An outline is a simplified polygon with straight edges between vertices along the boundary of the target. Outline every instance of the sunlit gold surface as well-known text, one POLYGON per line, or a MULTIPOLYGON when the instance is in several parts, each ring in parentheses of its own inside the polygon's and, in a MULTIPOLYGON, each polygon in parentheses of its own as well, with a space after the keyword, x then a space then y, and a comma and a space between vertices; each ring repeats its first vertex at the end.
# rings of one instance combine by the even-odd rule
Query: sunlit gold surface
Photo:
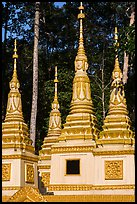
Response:
MULTIPOLYGON (((115 143, 114 140, 117 143, 118 140, 126 144, 134 144, 134 133, 131 129, 131 121, 128 115, 127 107, 126 102, 124 88, 122 80, 122 73, 119 64, 118 58, 118 54, 116 53, 114 69, 112 73, 112 78, 111 91, 109 105, 109 110, 107 115, 104 121, 103 130, 104 131, 101 131, 99 135, 99 140, 101 141, 97 141, 98 144, 111 143, 115 143)), ((116 51, 117 53, 118 41, 117 43, 118 38, 117 33, 117 28, 115 28, 115 37, 116 51)))
MULTIPOLYGON (((43 197, 45 201, 50 202, 135 202, 135 196, 133 195, 44 195, 43 197)), ((7 202, 7 201, 9 198, 9 196, 2 196, 2 202, 7 202)), ((26 202, 21 200, 23 199, 20 199, 20 202, 26 202)))
POLYGON ((105 161, 105 180, 122 180, 123 178, 123 160, 110 160, 112 161, 108 160, 110 161, 105 161))
POLYGON ((16 151, 17 149, 18 148, 27 149, 32 152, 34 152, 34 149, 32 145, 32 141, 29 137, 28 131, 28 127, 26 123, 24 121, 22 110, 22 106, 21 95, 19 91, 19 87, 20 87, 19 81, 17 77, 17 61, 16 61, 18 57, 17 52, 16 43, 16 39, 15 41, 14 53, 13 57, 14 61, 14 67, 12 79, 9 84, 10 86, 10 91, 8 95, 8 99, 6 112, 6 116, 4 121, 2 124, 2 147, 3 149, 8 148, 15 148, 16 151))
POLYGON ((84 185, 76 184, 78 185, 70 184, 65 184, 67 185, 62 184, 58 184, 52 185, 50 184, 48 188, 50 192, 51 191, 81 191, 96 190, 112 190, 116 189, 114 190, 119 189, 134 189, 135 187, 135 185, 89 185, 91 184, 87 185, 86 184, 84 185))
POLYGON ((88 77, 86 72, 88 68, 87 57, 85 53, 83 38, 83 30, 82 19, 86 16, 81 11, 85 8, 81 5, 79 8, 81 13, 77 16, 80 20, 80 30, 79 45, 77 55, 75 59, 75 75, 73 81, 73 88, 72 99, 70 108, 70 112, 66 119, 66 123, 64 124, 64 128, 62 129, 61 134, 59 137, 59 141, 67 140, 80 139, 96 139, 98 134, 98 131, 96 123, 97 123, 97 120, 94 113, 93 102, 92 104, 90 85, 90 81, 88 77))
POLYGON ((38 190, 29 186, 26 186, 22 188, 18 191, 12 196, 6 201, 8 202, 45 202, 44 198, 43 197, 38 191, 38 190))
POLYGON ((11 163, 3 163, 2 166, 2 181, 9 181, 10 180, 11 170, 11 163))

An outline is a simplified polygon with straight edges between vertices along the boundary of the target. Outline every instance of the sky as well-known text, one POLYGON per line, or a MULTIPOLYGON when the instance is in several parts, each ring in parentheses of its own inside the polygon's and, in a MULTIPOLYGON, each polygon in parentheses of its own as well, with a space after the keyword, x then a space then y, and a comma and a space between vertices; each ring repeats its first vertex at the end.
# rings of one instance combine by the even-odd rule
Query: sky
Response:
POLYGON ((55 2, 55 6, 62 7, 65 3, 66 2, 55 2))
MULTIPOLYGON (((55 6, 58 6, 59 8, 63 6, 65 3, 66 2, 55 2, 55 6)), ((2 28, 2 43, 4 39, 4 28, 2 28)), ((5 5, 5 2, 2 2, 3 5, 5 5)))

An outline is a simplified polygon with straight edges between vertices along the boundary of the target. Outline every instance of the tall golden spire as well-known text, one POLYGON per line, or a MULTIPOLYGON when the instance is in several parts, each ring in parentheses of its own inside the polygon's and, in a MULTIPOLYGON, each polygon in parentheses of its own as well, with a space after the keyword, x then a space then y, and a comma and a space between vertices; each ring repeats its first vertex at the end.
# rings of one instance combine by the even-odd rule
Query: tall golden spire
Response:
POLYGON ((75 71, 80 70, 86 71, 88 69, 87 58, 85 54, 84 44, 83 33, 83 24, 82 19, 86 18, 85 17, 85 14, 81 11, 85 8, 82 6, 82 2, 80 2, 80 8, 79 6, 80 13, 78 15, 78 19, 80 19, 80 30, 79 41, 79 45, 77 55, 75 61, 75 71))
POLYGON ((83 32, 83 26, 82 21, 85 16, 83 12, 82 12, 84 8, 82 5, 82 1, 79 8, 80 12, 78 15, 78 19, 80 19, 80 30, 79 45, 77 55, 75 59, 75 75, 73 81, 73 90, 71 104, 70 109, 70 113, 67 117, 66 119, 66 123, 64 125, 64 129, 62 129, 61 134, 59 137, 59 140, 84 139, 93 139, 97 138, 98 131, 96 125, 97 120, 94 114, 94 110, 92 100, 91 98, 90 81, 86 71, 88 68, 87 57, 85 53, 84 45, 83 32))
POLYGON ((59 106, 57 92, 57 85, 58 81, 57 76, 57 66, 55 66, 55 77, 54 81, 55 85, 55 89, 54 100, 52 104, 52 110, 50 114, 49 124, 48 135, 46 136, 56 136, 60 135, 61 131, 61 115, 59 110, 59 106))
POLYGON ((112 78, 111 91, 109 105, 109 109, 108 114, 104 120, 103 131, 100 132, 99 137, 98 144, 101 143, 117 143, 132 144, 133 140, 134 134, 131 129, 131 122, 129 116, 128 118, 128 114, 126 102, 124 88, 122 80, 122 73, 119 65, 118 54, 118 47, 119 45, 118 40, 118 36, 117 27, 115 27, 115 33, 114 37, 115 43, 114 42, 115 48, 115 52, 116 52, 114 69, 112 73, 112 78))
POLYGON ((12 81, 17 82, 19 85, 19 82, 17 78, 17 57, 18 59, 17 50, 17 46, 16 48, 17 44, 16 40, 15 38, 14 47, 14 52, 13 56, 14 62, 14 67, 13 74, 12 81))
POLYGON ((9 84, 10 88, 10 91, 8 95, 8 101, 7 105, 6 116, 5 121, 11 121, 9 120, 20 121, 24 121, 23 117, 22 108, 21 96, 19 92, 19 89, 20 85, 17 77, 17 57, 18 59, 17 50, 17 43, 15 39, 14 46, 14 52, 13 56, 14 62, 14 67, 12 79, 9 84))
POLYGON ((118 40, 118 34, 117 27, 115 27, 115 32, 114 36, 115 44, 114 42, 115 50, 115 54, 116 52, 115 59, 115 64, 114 69, 112 73, 112 78, 114 81, 116 73, 119 75, 119 78, 122 78, 122 73, 119 65, 118 54, 118 49, 119 45, 118 40))

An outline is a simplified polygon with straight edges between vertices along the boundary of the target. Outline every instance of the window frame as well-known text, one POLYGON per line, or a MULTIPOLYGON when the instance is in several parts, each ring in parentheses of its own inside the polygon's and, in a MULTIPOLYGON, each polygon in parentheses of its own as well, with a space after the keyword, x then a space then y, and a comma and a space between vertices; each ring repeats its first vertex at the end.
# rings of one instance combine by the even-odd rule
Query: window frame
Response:
POLYGON ((65 162, 65 176, 69 176, 69 175, 73 176, 77 176, 78 175, 79 177, 80 173, 80 160, 79 158, 73 158, 75 159, 72 158, 68 158, 70 159, 66 159, 65 162), (67 162, 70 161, 79 161, 78 163, 78 167, 79 173, 67 173, 67 162))

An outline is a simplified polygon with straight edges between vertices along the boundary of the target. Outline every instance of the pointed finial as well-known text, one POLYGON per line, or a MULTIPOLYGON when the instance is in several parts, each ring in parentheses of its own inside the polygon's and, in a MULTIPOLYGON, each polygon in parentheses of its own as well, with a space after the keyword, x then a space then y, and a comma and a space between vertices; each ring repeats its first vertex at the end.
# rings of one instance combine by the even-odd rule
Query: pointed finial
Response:
POLYGON ((14 47, 14 52, 13 57, 14 59, 19 57, 18 56, 16 52, 17 52, 17 49, 16 45, 17 47, 17 42, 15 38, 14 47))
POLYGON ((55 66, 55 77, 54 81, 55 85, 55 91, 54 100, 57 100, 57 85, 58 81, 57 76, 57 66, 55 66))
POLYGON ((75 69, 76 71, 80 70, 81 72, 81 70, 86 71, 88 69, 87 56, 85 54, 84 44, 83 35, 83 28, 82 19, 85 18, 85 14, 83 13, 82 12, 82 11, 84 8, 82 4, 82 2, 80 2, 80 8, 79 6, 80 13, 78 15, 78 19, 80 19, 80 30, 79 45, 77 55, 75 61, 75 69))
POLYGON ((14 62, 14 68, 13 77, 17 77, 17 73, 16 69, 17 63, 16 59, 18 58, 17 52, 17 48, 16 45, 17 47, 17 42, 15 38, 14 47, 14 52, 13 56, 14 62))
POLYGON ((19 82, 17 78, 17 60, 18 56, 17 53, 17 49, 16 45, 17 47, 17 42, 15 38, 14 47, 14 52, 13 56, 14 62, 14 67, 12 79, 10 83, 10 87, 11 89, 14 88, 19 88, 20 84, 19 86, 19 82))
POLYGON ((78 19, 80 19, 80 34, 79 43, 78 54, 85 54, 84 46, 83 39, 83 30, 82 19, 85 18, 85 14, 83 12, 82 14, 82 10, 85 8, 82 6, 82 2, 80 2, 80 8, 79 6, 80 13, 78 15, 78 19))
POLYGON ((115 43, 114 43, 116 54, 117 56, 118 46, 119 48, 118 38, 118 34, 117 27, 115 27, 115 31, 114 36, 115 43))
POLYGON ((115 27, 115 31, 114 36, 115 43, 114 43, 116 55, 115 60, 114 71, 113 69, 112 78, 114 79, 119 78, 121 81, 122 77, 122 73, 119 65, 118 54, 118 49, 119 45, 118 40, 118 34, 117 27, 115 27))

